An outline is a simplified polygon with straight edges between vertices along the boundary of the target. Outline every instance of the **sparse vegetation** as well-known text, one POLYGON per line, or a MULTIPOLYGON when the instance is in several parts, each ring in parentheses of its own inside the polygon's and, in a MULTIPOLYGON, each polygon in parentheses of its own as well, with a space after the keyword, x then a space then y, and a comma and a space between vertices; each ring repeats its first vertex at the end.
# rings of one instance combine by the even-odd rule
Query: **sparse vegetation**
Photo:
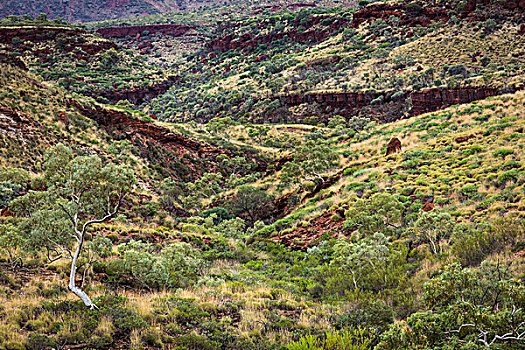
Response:
MULTIPOLYGON (((0 36, 0 316, 0 349, 257 349, 261 350, 346 349, 522 349, 524 341, 525 213, 523 50, 523 13, 502 3, 485 2, 474 7, 462 1, 432 1, 332 2, 325 0, 316 4, 177 2, 165 6, 187 7, 186 11, 74 25, 55 19, 10 16, 1 21, 0 36), (133 36, 107 40, 82 30, 163 23, 190 25, 178 37, 146 29, 133 36)), ((126 11, 153 6, 131 1, 126 11)))

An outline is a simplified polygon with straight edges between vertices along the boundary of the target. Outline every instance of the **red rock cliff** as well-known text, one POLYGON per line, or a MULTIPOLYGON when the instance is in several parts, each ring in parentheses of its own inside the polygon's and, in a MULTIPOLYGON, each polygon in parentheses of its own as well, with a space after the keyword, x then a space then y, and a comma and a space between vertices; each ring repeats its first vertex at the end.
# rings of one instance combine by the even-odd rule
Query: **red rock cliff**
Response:
MULTIPOLYGON (((262 35, 254 35, 251 33, 246 33, 240 36, 229 34, 221 36, 207 43, 206 46, 211 49, 224 51, 229 50, 254 48, 261 44, 268 44, 284 38, 288 38, 296 42, 303 43, 311 39, 315 41, 322 41, 335 32, 342 28, 350 25, 348 20, 342 18, 334 20, 329 26, 307 30, 299 33, 296 28, 300 27, 299 21, 293 25, 293 29, 287 31, 262 35)), ((329 18, 322 16, 312 18, 311 26, 317 25, 324 19, 329 18)), ((235 27, 235 25, 230 25, 230 27, 235 27)))
POLYGON ((174 37, 183 35, 188 31, 197 27, 193 26, 184 25, 168 24, 155 24, 153 25, 140 25, 134 26, 112 27, 101 28, 96 31, 98 34, 106 38, 123 38, 127 36, 136 36, 137 34, 141 35, 147 30, 150 34, 159 33, 165 35, 175 36, 174 37))
POLYGON ((471 102, 493 96, 499 93, 498 89, 487 87, 467 87, 463 88, 432 88, 420 91, 409 92, 405 92, 403 96, 398 96, 394 101, 392 98, 393 92, 350 92, 328 93, 312 93, 300 95, 284 95, 279 98, 281 105, 288 107, 299 105, 305 103, 318 103, 322 110, 329 114, 333 109, 337 108, 340 114, 347 117, 358 114, 362 108, 368 108, 369 117, 380 122, 390 122, 405 117, 395 112, 397 108, 402 111, 402 106, 407 104, 406 100, 409 96, 412 102, 411 116, 419 115, 425 113, 440 110, 452 105, 471 102), (376 100, 380 96, 384 98, 380 101, 376 100), (373 99, 376 101, 372 104, 373 99))
POLYGON ((178 178, 186 181, 195 179, 206 171, 213 171, 216 157, 221 154, 231 155, 229 151, 201 143, 183 136, 174 133, 167 129, 148 122, 132 118, 129 114, 99 107, 94 108, 81 106, 77 101, 71 100, 67 104, 76 108, 82 115, 95 121, 116 139, 129 139, 145 158, 149 159, 152 164, 163 168, 178 178))
POLYGON ((404 4, 389 4, 381 3, 367 6, 353 14, 353 18, 352 27, 356 28, 365 22, 370 22, 378 19, 387 20, 392 16, 399 17, 401 25, 405 25, 414 26, 418 25, 427 26, 433 21, 445 21, 449 19, 448 13, 449 9, 435 7, 417 7, 409 8, 404 4))
POLYGON ((464 88, 433 88, 411 93, 412 105, 411 115, 417 115, 442 109, 452 105, 471 102, 476 100, 480 100, 492 96, 497 95, 499 91, 498 89, 486 87, 468 87, 464 88))
MULTIPOLYGON (((33 43, 46 42, 44 41, 54 40, 59 35, 63 35, 67 37, 67 43, 63 50, 70 52, 74 50, 74 48, 79 48, 85 53, 89 55, 95 55, 100 52, 113 48, 117 49, 117 45, 110 41, 98 39, 88 43, 83 36, 87 33, 80 29, 60 27, 0 27, 0 43, 9 45, 13 45, 13 39, 16 38, 33 43)), ((80 54, 78 54, 78 59, 82 58, 80 54)), ((21 46, 20 48, 25 48, 21 46)))

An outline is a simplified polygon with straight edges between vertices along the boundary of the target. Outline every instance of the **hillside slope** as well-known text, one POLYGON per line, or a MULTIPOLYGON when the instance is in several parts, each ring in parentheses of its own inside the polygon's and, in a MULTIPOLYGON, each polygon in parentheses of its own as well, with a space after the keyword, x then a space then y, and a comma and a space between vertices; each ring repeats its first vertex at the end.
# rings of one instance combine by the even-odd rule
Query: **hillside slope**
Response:
MULTIPOLYGON (((78 6, 90 18, 109 18, 144 11, 153 15, 94 22, 75 27, 60 20, 8 17, 0 24, 0 350, 112 349, 123 350, 524 350, 525 329, 525 2, 516 0, 363 0, 190 2, 126 1, 60 2, 78 6), (185 12, 162 13, 187 4, 185 12)), ((41 6, 60 4, 51 0, 41 6)))
POLYGON ((10 15, 27 15, 35 17, 41 14, 46 14, 50 19, 59 18, 74 22, 84 22, 154 14, 175 11, 180 11, 188 6, 192 7, 197 6, 206 6, 215 2, 211 0, 188 1, 182 0, 102 0, 84 2, 86 1, 75 1, 49 0, 40 2, 18 0, 0 3, 0 18, 10 15))

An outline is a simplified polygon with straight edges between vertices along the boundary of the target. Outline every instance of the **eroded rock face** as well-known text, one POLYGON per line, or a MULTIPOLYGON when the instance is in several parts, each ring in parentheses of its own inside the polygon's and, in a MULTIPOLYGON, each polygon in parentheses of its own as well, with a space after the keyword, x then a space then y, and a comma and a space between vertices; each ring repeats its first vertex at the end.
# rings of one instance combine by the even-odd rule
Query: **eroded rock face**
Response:
MULTIPOLYGON (((408 5, 400 3, 396 4, 392 4, 382 3, 369 5, 354 13, 352 25, 355 29, 366 22, 370 22, 380 19, 386 21, 392 16, 399 18, 401 25, 414 26, 418 25, 427 26, 433 21, 448 21, 450 18, 450 14, 455 12, 456 8, 448 4, 441 3, 436 5, 431 1, 421 1, 419 5, 414 3, 408 5)), ((504 4, 497 0, 467 0, 459 16, 461 18, 471 21, 475 20, 477 21, 484 20, 492 16, 496 13, 504 16, 515 15, 523 17, 525 9, 525 0, 506 0, 504 4), (479 5, 484 5, 485 11, 476 11, 479 5)))
POLYGON ((495 88, 485 87, 468 87, 464 88, 433 88, 411 93, 412 105, 411 115, 417 115, 442 109, 453 105, 471 102, 477 100, 484 99, 491 96, 497 95, 499 91, 495 88))
MULTIPOLYGON (((0 43, 8 45, 13 45, 13 39, 17 40, 26 41, 33 43, 38 43, 56 39, 58 35, 62 35, 68 39, 63 48, 67 52, 74 52, 78 59, 87 59, 87 56, 92 56, 112 48, 117 49, 117 45, 113 42, 101 39, 95 40, 91 42, 86 41, 84 37, 87 33, 80 29, 60 27, 2 27, 0 30, 0 43), (83 54, 74 49, 82 49, 83 54)), ((29 45, 17 44, 18 49, 29 49, 29 45)), ((34 54, 42 53, 45 57, 53 52, 50 51, 41 51, 34 54)))
POLYGON ((167 24, 154 24, 152 25, 141 25, 131 26, 117 27, 113 27, 99 28, 96 32, 103 37, 108 38, 123 38, 127 36, 135 37, 138 35, 142 35, 146 30, 151 34, 159 33, 165 35, 173 36, 175 37, 180 36, 191 30, 197 28, 194 26, 185 25, 167 24))
POLYGON ((313 93, 301 94, 283 95, 279 97, 281 105, 288 106, 295 106, 306 103, 308 104, 315 103, 319 104, 324 109, 328 107, 341 109, 341 115, 348 116, 356 114, 362 108, 371 104, 372 101, 384 94, 373 92, 324 92, 322 93, 313 93))
POLYGON ((396 153, 401 151, 401 143, 399 139, 395 137, 391 139, 387 146, 387 150, 386 154, 387 156, 391 154, 396 153))
POLYGON ((34 123, 32 119, 22 112, 14 111, 1 107, 0 108, 0 133, 5 135, 9 135, 13 136, 28 132, 31 128, 34 123))
POLYGON ((416 25, 427 26, 433 21, 448 21, 449 17, 448 15, 449 9, 438 7, 408 7, 404 4, 395 4, 393 5, 383 3, 379 4, 372 4, 354 13, 353 18, 352 27, 356 28, 366 22, 370 22, 378 19, 387 20, 392 16, 399 18, 401 25, 416 26, 416 25))
POLYGON ((0 53, 0 63, 4 63, 8 64, 13 65, 23 70, 27 70, 27 68, 23 61, 18 58, 19 57, 13 56, 9 56, 8 54, 0 53))
POLYGON ((487 87, 465 87, 463 88, 431 88, 420 91, 404 92, 402 96, 392 97, 394 92, 345 92, 331 93, 331 92, 285 95, 279 97, 281 105, 288 107, 295 106, 305 103, 317 103, 326 114, 337 108, 339 114, 347 117, 358 115, 363 108, 367 108, 367 116, 379 122, 391 122, 405 117, 418 115, 443 109, 452 105, 471 102, 499 94, 499 89, 487 87), (408 108, 407 104, 410 99, 412 106, 409 113, 403 114, 408 108))
POLYGON ((77 35, 85 32, 83 30, 77 29, 61 27, 2 27, 0 30, 0 43, 8 44, 12 44, 13 38, 17 37, 20 39, 29 41, 34 42, 41 42, 46 41, 54 37, 58 34, 67 34, 68 36, 77 35))
MULTIPOLYGON (((97 107, 85 107, 74 100, 69 100, 68 105, 74 107, 84 116, 95 121, 111 135, 115 140, 128 139, 139 150, 140 156, 149 160, 154 166, 163 168, 166 176, 170 175, 184 181, 193 181, 206 172, 213 172, 218 171, 216 158, 220 155, 234 156, 243 155, 249 161, 255 162, 257 166, 253 171, 262 172, 267 172, 270 163, 246 153, 233 153, 229 150, 202 143, 172 132, 168 129, 149 122, 132 118, 128 113, 97 107)), ((278 161, 277 167, 282 166, 278 161)))
POLYGON ((74 106, 84 115, 94 120, 100 125, 107 128, 114 128, 122 130, 131 138, 134 136, 141 135, 160 143, 167 147, 179 150, 181 154, 190 153, 201 158, 211 157, 221 154, 230 154, 227 150, 222 149, 208 145, 204 145, 198 142, 172 132, 170 130, 142 120, 134 119, 126 113, 102 108, 88 108, 84 107, 75 101, 69 103, 74 106))
MULTIPOLYGON (((350 25, 349 21, 345 19, 338 19, 333 21, 330 25, 322 29, 315 29, 307 30, 303 32, 299 32, 296 28, 300 27, 300 23, 296 22, 292 27, 294 28, 284 32, 260 35, 255 36, 249 32, 239 36, 232 34, 225 35, 207 43, 206 46, 210 49, 223 51, 239 49, 251 49, 255 48, 261 44, 268 44, 287 37, 293 41, 300 43, 303 43, 309 40, 321 41, 340 29, 350 25)), ((313 26, 317 24, 322 20, 328 17, 319 16, 314 18, 311 24, 313 26)), ((236 24, 233 24, 227 28, 234 28, 236 24)))
POLYGON ((310 222, 307 227, 297 227, 297 229, 289 233, 273 237, 272 240, 295 250, 304 250, 313 245, 311 244, 325 235, 332 238, 340 237, 343 225, 343 220, 333 221, 332 217, 337 213, 340 217, 344 217, 344 211, 341 213, 336 211, 328 211, 324 213, 310 222))
POLYGON ((231 155, 231 153, 227 150, 204 144, 174 133, 167 129, 145 121, 134 119, 126 113, 102 108, 92 108, 83 106, 74 100, 70 100, 68 104, 76 108, 81 114, 95 121, 116 139, 128 138, 140 151, 142 156, 147 158, 153 162, 160 162, 158 165, 180 178, 187 180, 193 180, 206 171, 213 171, 216 157, 221 154, 231 155))

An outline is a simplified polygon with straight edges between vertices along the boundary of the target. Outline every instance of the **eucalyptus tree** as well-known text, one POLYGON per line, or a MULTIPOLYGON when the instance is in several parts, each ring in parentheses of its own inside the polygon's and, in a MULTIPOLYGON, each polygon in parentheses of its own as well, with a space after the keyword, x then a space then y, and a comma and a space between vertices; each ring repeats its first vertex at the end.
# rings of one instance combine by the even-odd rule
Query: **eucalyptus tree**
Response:
POLYGON ((29 239, 36 247, 41 246, 53 247, 63 255, 71 259, 71 264, 68 288, 81 299, 87 307, 96 308, 89 297, 75 282, 79 260, 86 238, 87 229, 94 224, 102 223, 114 217, 119 210, 125 197, 137 182, 132 169, 125 165, 105 164, 97 155, 75 156, 72 150, 60 144, 46 151, 43 164, 44 173, 40 180, 43 185, 44 191, 32 191, 14 201, 13 208, 21 214, 25 213, 28 218, 30 234, 29 239))
POLYGON ((337 166, 339 159, 338 154, 327 143, 320 141, 309 140, 294 148, 292 156, 293 160, 285 163, 281 173, 281 181, 286 184, 297 183, 303 183, 306 181, 313 181, 322 183, 326 181, 322 174, 337 166))

